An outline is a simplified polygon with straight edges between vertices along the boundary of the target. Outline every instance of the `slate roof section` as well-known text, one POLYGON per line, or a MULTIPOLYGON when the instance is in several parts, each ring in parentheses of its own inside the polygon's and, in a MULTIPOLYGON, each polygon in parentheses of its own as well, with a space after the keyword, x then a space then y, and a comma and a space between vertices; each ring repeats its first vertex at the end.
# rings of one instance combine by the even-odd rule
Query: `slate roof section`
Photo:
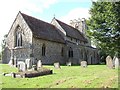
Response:
POLYGON ((21 13, 21 14, 28 25, 32 31, 34 37, 40 38, 43 39, 57 42, 64 43, 65 43, 64 38, 58 33, 57 28, 53 25, 49 23, 43 21, 35 18, 31 16, 29 16, 23 13, 21 13))
POLYGON ((56 19, 56 20, 59 24, 65 31, 67 36, 71 37, 84 41, 85 42, 89 42, 87 40, 82 33, 73 27, 62 22, 56 19))

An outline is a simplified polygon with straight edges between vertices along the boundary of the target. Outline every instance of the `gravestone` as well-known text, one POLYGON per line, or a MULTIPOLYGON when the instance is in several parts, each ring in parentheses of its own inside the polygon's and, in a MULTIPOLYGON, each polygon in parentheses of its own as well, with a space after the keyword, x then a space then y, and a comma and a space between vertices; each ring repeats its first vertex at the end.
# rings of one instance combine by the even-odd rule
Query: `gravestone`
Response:
POLYGON ((32 60, 30 59, 26 59, 25 62, 27 66, 27 70, 28 69, 32 68, 32 60))
POLYGON ((60 65, 59 62, 55 62, 57 63, 54 63, 54 67, 57 69, 60 69, 60 65))
POLYGON ((18 71, 22 72, 25 71, 26 71, 27 67, 27 66, 23 61, 19 61, 18 64, 18 71))
POLYGON ((81 67, 87 67, 87 62, 85 61, 81 61, 81 67))
POLYGON ((107 67, 111 69, 114 68, 114 64, 112 59, 111 56, 107 56, 106 59, 106 63, 107 67))
POLYGON ((115 62, 115 68, 117 69, 120 65, 120 63, 119 58, 115 57, 114 64, 115 62))
POLYGON ((42 63, 41 60, 38 60, 37 65, 37 69, 41 68, 42 67, 42 63))
POLYGON ((71 66, 71 62, 67 62, 66 64, 67 66, 71 66))
POLYGON ((37 65, 33 65, 32 68, 33 71, 36 71, 37 69, 37 65))

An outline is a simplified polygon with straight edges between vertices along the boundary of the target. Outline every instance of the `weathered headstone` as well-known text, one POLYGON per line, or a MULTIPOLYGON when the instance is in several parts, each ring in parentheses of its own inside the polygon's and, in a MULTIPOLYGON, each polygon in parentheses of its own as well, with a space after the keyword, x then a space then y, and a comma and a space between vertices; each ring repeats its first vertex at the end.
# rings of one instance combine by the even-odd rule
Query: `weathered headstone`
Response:
POLYGON ((33 71, 36 71, 37 70, 37 66, 35 65, 33 65, 32 68, 33 71))
POLYGON ((113 60, 112 60, 111 56, 107 56, 106 59, 106 63, 107 67, 111 69, 114 68, 113 60))
POLYGON ((22 71, 26 71, 27 67, 27 66, 23 61, 19 61, 18 64, 18 70, 24 72, 22 71))
POLYGON ((55 62, 57 63, 54 63, 54 67, 57 69, 60 69, 60 65, 59 62, 55 62))
POLYGON ((41 68, 42 67, 42 63, 41 60, 38 60, 37 65, 37 69, 41 68))
POLYGON ((32 60, 30 59, 26 59, 25 62, 27 66, 27 70, 28 69, 32 68, 32 60))
POLYGON ((66 62, 67 67, 68 66, 71 66, 71 62, 66 62))
POLYGON ((85 61, 81 61, 81 67, 87 67, 87 62, 85 61))
POLYGON ((115 68, 117 69, 120 65, 119 57, 118 59, 116 56, 114 61, 115 63, 115 68))

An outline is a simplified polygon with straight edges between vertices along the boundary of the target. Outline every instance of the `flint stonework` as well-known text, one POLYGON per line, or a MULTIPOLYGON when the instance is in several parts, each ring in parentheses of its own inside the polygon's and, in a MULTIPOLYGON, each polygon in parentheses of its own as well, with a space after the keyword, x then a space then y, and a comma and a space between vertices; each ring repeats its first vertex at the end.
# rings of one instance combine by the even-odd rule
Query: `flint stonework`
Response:
POLYGON ((18 62, 17 61, 17 66, 19 61, 27 62, 27 66, 28 69, 31 68, 31 61, 29 63, 29 59, 28 62, 26 59, 28 59, 34 58, 32 61, 33 62, 32 65, 38 63, 34 61, 37 60, 42 60, 42 64, 53 65, 56 61, 60 63, 65 65, 68 60, 71 59, 71 63, 72 65, 76 65, 80 64, 79 59, 83 60, 87 60, 87 63, 90 64, 97 64, 99 61, 98 57, 97 59, 98 50, 94 48, 92 48, 91 43, 90 45, 88 38, 87 40, 84 34, 85 30, 83 27, 81 27, 81 26, 79 22, 83 23, 84 25, 85 23, 85 19, 84 22, 81 20, 77 20, 77 22, 72 22, 73 24, 68 25, 61 21, 54 18, 52 19, 51 23, 48 23, 43 21, 39 19, 33 18, 33 17, 20 12, 19 12, 15 20, 12 25, 8 34, 6 38, 6 41, 7 45, 5 47, 5 49, 2 56, 2 61, 3 63, 7 63, 14 64, 14 57, 16 57, 18 62), (84 32, 81 32, 80 28, 73 27, 76 25, 84 29, 81 30, 84 32), (89 58, 90 52, 92 56, 95 56, 91 58, 93 59, 89 58), (44 49, 43 47, 44 45, 44 49))

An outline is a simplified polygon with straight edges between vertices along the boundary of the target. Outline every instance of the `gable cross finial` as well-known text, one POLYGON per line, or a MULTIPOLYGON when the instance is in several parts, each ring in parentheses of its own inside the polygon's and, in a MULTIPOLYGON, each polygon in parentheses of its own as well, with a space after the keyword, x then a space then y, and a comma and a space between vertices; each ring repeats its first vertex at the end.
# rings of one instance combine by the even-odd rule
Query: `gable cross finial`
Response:
POLYGON ((54 13, 54 17, 55 19, 55 15, 54 13))

